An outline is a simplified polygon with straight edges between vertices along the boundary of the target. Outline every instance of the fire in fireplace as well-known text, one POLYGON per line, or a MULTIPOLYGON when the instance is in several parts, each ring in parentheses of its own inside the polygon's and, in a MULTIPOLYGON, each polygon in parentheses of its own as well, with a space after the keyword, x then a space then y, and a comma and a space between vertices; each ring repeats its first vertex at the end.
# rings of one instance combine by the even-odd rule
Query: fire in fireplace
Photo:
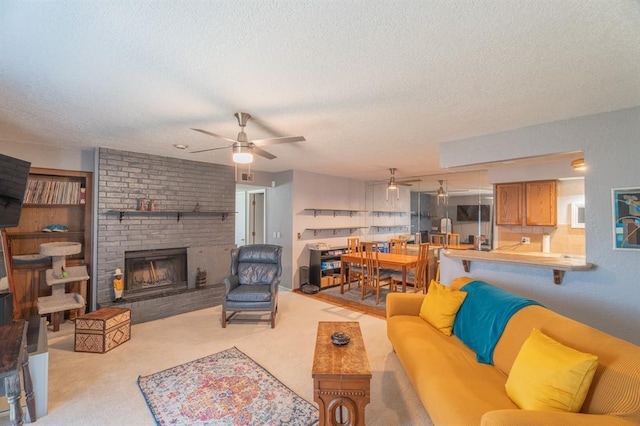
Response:
POLYGON ((170 290, 187 288, 187 248, 173 248, 171 249, 161 249, 125 252, 125 273, 124 292, 125 296, 134 294, 164 292, 170 290))

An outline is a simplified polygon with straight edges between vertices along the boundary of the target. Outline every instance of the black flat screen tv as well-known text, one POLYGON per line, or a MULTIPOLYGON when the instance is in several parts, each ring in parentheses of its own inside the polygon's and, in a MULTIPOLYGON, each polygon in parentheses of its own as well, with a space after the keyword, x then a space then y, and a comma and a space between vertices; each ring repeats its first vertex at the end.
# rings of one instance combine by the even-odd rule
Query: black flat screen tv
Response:
POLYGON ((490 205, 457 205, 457 213, 456 220, 459 222, 477 222, 480 218, 480 221, 485 222, 490 221, 490 205))
POLYGON ((20 218, 24 196, 27 186, 30 167, 30 162, 0 154, 0 228, 13 227, 18 226, 20 218))

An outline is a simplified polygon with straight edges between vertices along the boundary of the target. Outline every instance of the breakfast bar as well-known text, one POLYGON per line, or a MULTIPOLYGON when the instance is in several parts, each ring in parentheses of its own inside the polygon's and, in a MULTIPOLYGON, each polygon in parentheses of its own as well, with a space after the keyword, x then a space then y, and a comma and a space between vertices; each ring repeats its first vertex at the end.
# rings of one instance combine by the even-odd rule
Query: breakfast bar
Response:
POLYGON ((471 262, 499 263, 520 266, 535 267, 553 269, 554 284, 561 284, 565 272, 570 271, 586 271, 594 268, 594 265, 585 261, 584 257, 580 256, 570 256, 552 253, 526 253, 495 251, 490 252, 471 250, 444 250, 443 255, 453 259, 461 260, 464 268, 465 272, 470 272, 471 262))

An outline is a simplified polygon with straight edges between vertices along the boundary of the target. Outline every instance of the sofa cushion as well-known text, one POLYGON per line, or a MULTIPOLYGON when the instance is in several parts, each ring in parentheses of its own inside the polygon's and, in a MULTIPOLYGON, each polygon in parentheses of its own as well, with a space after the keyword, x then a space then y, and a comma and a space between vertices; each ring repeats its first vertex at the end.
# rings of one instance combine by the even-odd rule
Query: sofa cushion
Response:
POLYGON ((598 367, 585 401, 581 409, 581 413, 600 414, 612 414, 640 424, 640 347, 540 306, 529 306, 516 313, 511 319, 495 349, 494 359, 495 365, 508 375, 521 347, 533 328, 537 328, 550 337, 570 347, 580 351, 598 355, 598 367))
MULTIPOLYGON (((455 336, 446 336, 416 315, 395 315, 387 320, 388 335, 396 354, 433 422, 437 425, 478 425, 482 414, 492 409, 517 409, 516 405, 508 398, 504 387, 507 377, 504 373, 490 365, 477 363, 474 353, 455 336)), ((398 294, 403 297, 414 295, 398 294)))
POLYGON ((522 347, 515 361, 505 386, 508 395, 520 408, 528 410, 559 411, 578 412, 583 404, 598 365, 597 356, 575 350, 560 343, 534 328, 522 347))
POLYGON ((441 332, 448 336, 451 335, 454 322, 456 315, 467 295, 466 292, 450 290, 450 288, 432 280, 428 292, 423 301, 419 316, 441 332))

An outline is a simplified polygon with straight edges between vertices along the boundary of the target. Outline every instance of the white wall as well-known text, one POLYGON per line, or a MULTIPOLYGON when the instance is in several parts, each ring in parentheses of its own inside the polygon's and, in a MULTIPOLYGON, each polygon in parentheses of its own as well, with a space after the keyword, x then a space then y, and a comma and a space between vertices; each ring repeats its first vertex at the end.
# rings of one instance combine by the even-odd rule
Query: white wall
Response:
POLYGON ((294 239, 292 223, 293 183, 293 171, 287 171, 278 173, 272 175, 271 179, 275 182, 275 186, 267 188, 266 197, 266 244, 273 244, 283 246, 282 261, 282 265, 281 286, 290 289, 295 288, 294 274, 297 270, 291 243, 294 239), (274 231, 280 234, 279 238, 273 236, 274 231))
POLYGON ((334 217, 333 212, 323 211, 314 218, 314 212, 306 209, 342 209, 365 210, 365 183, 362 181, 300 171, 293 171, 293 197, 292 208, 289 212, 289 216, 292 220, 292 240, 293 288, 298 288, 298 267, 309 265, 309 252, 306 244, 318 242, 325 242, 332 246, 345 246, 347 237, 358 236, 364 240, 366 231, 362 229, 351 232, 347 230, 337 231, 322 231, 316 235, 308 228, 324 228, 352 226, 357 227, 367 227, 367 214, 363 212, 350 214, 345 212, 338 212, 334 217))
POLYGON ((0 141, 0 153, 27 161, 31 162, 32 167, 48 168, 92 172, 94 171, 94 149, 79 150, 75 149, 63 149, 40 145, 0 141))
MULTIPOLYGON (((472 263, 470 275, 540 301, 550 309, 637 344, 640 344, 640 281, 639 276, 640 250, 613 250, 613 239, 611 189, 622 187, 640 187, 640 107, 539 125, 491 135, 445 143, 440 146, 442 167, 452 167, 563 152, 583 150, 588 169, 585 174, 586 234, 586 259, 597 267, 589 272, 567 272, 561 285, 553 284, 551 270, 491 264, 472 263)), ((460 263, 443 258, 441 276, 445 283, 457 276, 465 275, 460 263)))

